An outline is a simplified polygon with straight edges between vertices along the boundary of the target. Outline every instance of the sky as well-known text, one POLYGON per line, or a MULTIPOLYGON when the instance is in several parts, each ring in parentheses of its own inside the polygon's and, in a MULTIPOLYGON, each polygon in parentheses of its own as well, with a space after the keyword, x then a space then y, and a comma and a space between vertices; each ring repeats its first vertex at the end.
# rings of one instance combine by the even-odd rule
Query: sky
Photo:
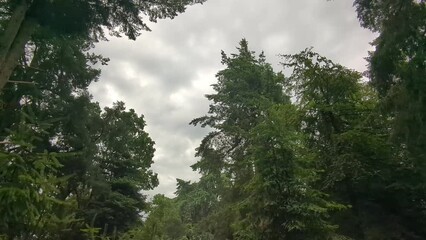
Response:
POLYGON ((278 54, 292 54, 297 53, 308 47, 313 47, 315 51, 328 58, 349 68, 362 72, 366 70, 365 58, 372 49, 370 44, 375 36, 367 30, 360 27, 350 0, 208 0, 203 5, 188 6, 186 12, 171 20, 167 19, 148 24, 153 31, 143 33, 135 42, 124 38, 112 38, 107 42, 102 42, 96 45, 95 52, 110 58, 109 64, 103 68, 100 80, 89 87, 95 101, 104 106, 110 106, 117 101, 124 101, 127 107, 135 109, 138 114, 144 115, 147 125, 146 130, 155 142, 156 151, 152 168, 158 175, 160 185, 155 189, 146 193, 150 196, 159 193, 172 196, 176 189, 176 178, 187 180, 196 181, 200 176, 189 167, 196 162, 195 149, 209 130, 187 124, 193 119, 205 115, 208 110, 209 103, 205 98, 205 94, 212 93, 211 84, 216 82, 215 74, 225 67, 221 65, 221 50, 228 54, 236 52, 236 48, 241 38, 246 38, 250 49, 259 53, 264 50, 267 60, 276 71, 283 71, 278 54))

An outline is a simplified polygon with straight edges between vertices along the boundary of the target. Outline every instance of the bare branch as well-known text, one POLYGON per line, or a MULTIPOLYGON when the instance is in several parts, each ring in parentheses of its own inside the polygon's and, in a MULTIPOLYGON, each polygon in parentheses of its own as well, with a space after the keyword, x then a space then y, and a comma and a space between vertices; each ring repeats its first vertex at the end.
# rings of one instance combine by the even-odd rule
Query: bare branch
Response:
POLYGON ((18 81, 10 80, 7 82, 13 83, 28 84, 34 84, 34 85, 38 83, 26 81, 18 81))

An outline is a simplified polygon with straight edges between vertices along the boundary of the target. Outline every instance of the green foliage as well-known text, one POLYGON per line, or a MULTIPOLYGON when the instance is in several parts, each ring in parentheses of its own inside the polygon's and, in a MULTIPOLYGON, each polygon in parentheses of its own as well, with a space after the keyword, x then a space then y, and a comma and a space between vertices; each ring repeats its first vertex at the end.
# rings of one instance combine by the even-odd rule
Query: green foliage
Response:
POLYGON ((424 174, 425 170, 424 158, 426 149, 425 142, 426 138, 425 125, 425 87, 426 65, 425 45, 426 37, 425 32, 426 4, 424 0, 416 1, 367 1, 359 0, 354 3, 362 26, 377 32, 378 36, 373 43, 375 50, 370 53, 368 74, 371 85, 380 93, 380 113, 390 120, 389 129, 389 137, 393 150, 393 168, 387 172, 389 179, 387 200, 382 204, 392 212, 393 219, 389 223, 398 227, 389 227, 396 230, 384 234, 384 229, 372 231, 376 234, 390 235, 400 239, 420 239, 426 236, 422 229, 426 219, 424 212, 425 186, 426 179, 424 174), (399 209, 395 214, 395 209, 399 209))
POLYGON ((2 142, 0 157, 0 233, 5 235, 10 239, 30 236, 34 234, 41 236, 52 233, 48 231, 51 224, 60 224, 62 220, 69 223, 67 219, 57 220, 52 212, 57 207, 63 207, 65 203, 54 198, 57 192, 57 187, 63 182, 55 176, 61 166, 54 153, 42 152, 37 152, 35 146, 40 139, 40 135, 45 134, 45 129, 48 125, 35 122, 32 116, 22 112, 21 115, 21 121, 10 129, 8 138, 2 142))
POLYGON ((243 226, 237 234, 238 239, 319 239, 327 239, 330 234, 337 227, 327 221, 332 210, 344 209, 343 205, 329 201, 327 195, 313 187, 318 177, 314 167, 312 154, 304 146, 304 136, 298 132, 299 120, 299 114, 295 106, 288 105, 277 105, 268 110, 266 119, 252 131, 253 139, 249 151, 255 165, 256 175, 247 186, 247 191, 251 194, 241 204, 247 217, 240 222, 243 226), (246 235, 251 231, 251 238, 246 235))
MULTIPOLYGON (((64 204, 52 206, 50 211, 52 219, 45 222, 43 231, 36 233, 38 237, 68 239, 105 238, 118 235, 140 223, 140 213, 146 208, 145 197, 140 191, 151 189, 158 184, 157 176, 150 169, 155 145, 144 130, 145 122, 142 116, 138 116, 134 110, 126 110, 124 103, 120 102, 102 111, 97 103, 93 103, 87 89, 90 83, 98 79, 100 71, 92 66, 97 63, 105 64, 107 60, 102 57, 87 53, 87 42, 80 38, 52 36, 45 32, 40 32, 33 37, 37 40, 32 43, 34 55, 22 60, 22 65, 14 71, 15 76, 35 80, 38 85, 20 85, 6 89, 1 96, 2 100, 8 107, 0 110, 0 135, 2 140, 9 141, 11 133, 4 130, 16 128, 23 108, 31 107, 33 124, 50 123, 42 128, 33 129, 33 131, 41 131, 38 135, 31 151, 43 153, 46 149, 50 154, 56 154, 62 156, 56 160, 63 167, 51 174, 61 180, 61 184, 54 185, 55 192, 49 198, 64 204), (101 229, 98 234, 81 232, 81 229, 101 229)), ((25 226, 16 225, 16 231, 32 234, 25 226)), ((23 139, 31 139, 33 134, 28 133, 23 139)))
MULTIPOLYGON (((275 73, 262 54, 258 58, 254 57, 254 53, 248 50, 247 41, 243 39, 240 43, 239 53, 228 56, 222 53, 222 63, 228 67, 217 74, 218 83, 212 86, 217 93, 206 96, 211 102, 209 115, 193 120, 192 123, 212 127, 215 131, 206 136, 197 150, 197 154, 202 159, 192 166, 203 174, 199 183, 193 184, 189 194, 184 190, 189 188, 188 184, 180 182, 178 188, 178 202, 181 198, 182 206, 197 210, 196 204, 204 200, 198 208, 198 214, 201 206, 208 207, 203 216, 190 218, 196 226, 213 235, 215 239, 279 239, 283 238, 298 239, 314 238, 323 239, 329 236, 336 227, 328 222, 330 211, 343 209, 344 206, 328 200, 328 195, 314 188, 317 178, 313 156, 305 147, 305 136, 298 131, 301 125, 299 111, 290 102, 283 89, 285 78, 281 73, 275 73)), ((189 212, 184 208, 182 213, 189 212)))
POLYGON ((244 38, 240 43, 239 54, 232 54, 230 58, 222 51, 222 63, 228 67, 217 74, 218 83, 213 85, 216 94, 207 95, 207 98, 212 101, 208 115, 195 119, 190 123, 195 125, 199 124, 203 127, 208 126, 216 130, 204 138, 200 146, 197 150, 197 156, 201 156, 201 160, 192 167, 203 173, 214 173, 217 175, 222 169, 228 174, 233 175, 236 185, 240 184, 243 185, 247 179, 251 177, 251 163, 247 162, 243 155, 248 143, 247 139, 250 129, 260 122, 264 114, 264 110, 276 103, 288 102, 288 98, 283 94, 281 84, 284 76, 280 73, 275 73, 270 65, 265 62, 265 58, 262 53, 257 59, 254 55, 254 52, 249 51, 247 42, 244 38))
MULTIPOLYGON (((308 147, 312 148, 319 154, 320 162, 324 171, 328 175, 325 181, 325 185, 333 185, 335 181, 339 181, 349 174, 353 174, 355 169, 359 169, 363 163, 356 158, 344 157, 350 155, 348 147, 354 144, 347 141, 350 133, 355 135, 369 137, 372 129, 365 126, 365 122, 374 111, 376 106, 374 93, 361 83, 361 75, 329 60, 307 49, 296 55, 284 55, 284 67, 293 68, 293 73, 287 80, 288 91, 292 93, 301 112, 301 129, 307 136, 308 147), (336 156, 343 156, 340 160, 336 162, 336 156)), ((377 125, 377 130, 381 129, 377 125)))
POLYGON ((64 239, 81 239, 113 236, 128 230, 141 221, 139 214, 146 208, 145 197, 140 191, 151 189, 159 183, 156 177, 149 168, 151 164, 154 151, 153 142, 144 130, 145 124, 142 116, 138 116, 133 110, 126 111, 123 103, 118 103, 112 108, 106 108, 102 115, 98 107, 83 97, 78 97, 67 102, 52 106, 56 107, 37 112, 39 118, 43 119, 45 111, 56 111, 59 106, 74 109, 71 113, 79 114, 80 118, 63 117, 56 120, 55 124, 40 125, 38 120, 30 124, 11 125, 17 130, 10 131, 5 139, 5 146, 1 161, 2 183, 1 193, 2 206, 9 206, 2 209, 2 231, 8 235, 35 234, 48 237, 59 236, 64 239), (55 151, 51 153, 35 153, 42 148, 55 151), (91 129, 91 124, 100 124, 91 129), (61 156, 57 161, 54 154, 61 156), (97 232, 91 230, 102 229, 97 232), (28 223, 21 219, 27 219, 28 223))
POLYGON ((173 199, 168 198, 163 195, 155 195, 150 208, 148 212, 149 216, 145 222, 141 230, 137 230, 127 234, 123 239, 151 239, 166 240, 179 239, 183 238, 186 230, 186 228, 179 215, 179 211, 178 206, 173 199))
POLYGON ((244 39, 240 44, 239 53, 228 57, 223 53, 223 61, 228 67, 218 73, 218 83, 213 86, 217 93, 206 96, 212 101, 208 115, 195 119, 192 123, 210 127, 214 130, 203 139, 196 153, 202 159, 192 166, 203 175, 197 184, 178 180, 177 202, 183 222, 188 223, 187 236, 191 239, 197 239, 201 236, 207 239, 421 239, 424 233, 419 226, 424 223, 424 196, 421 166, 413 156, 411 149, 391 141, 396 119, 384 111, 383 105, 387 100, 380 99, 380 92, 363 82, 361 74, 333 62, 309 49, 293 55, 283 55, 283 66, 293 73, 287 78, 273 72, 262 56, 256 59, 244 39), (290 103, 283 91, 289 94, 294 103, 290 103))
POLYGON ((148 134, 144 131, 145 123, 142 116, 138 116, 133 109, 126 111, 124 103, 119 102, 111 108, 106 108, 100 119, 102 124, 100 131, 97 136, 96 146, 98 147, 94 160, 94 170, 99 172, 102 183, 100 187, 95 186, 97 189, 88 196, 89 199, 81 199, 87 203, 84 212, 84 217, 88 220, 94 218, 94 225, 103 229, 109 233, 115 231, 122 232, 127 230, 140 221, 140 213, 146 208, 145 197, 140 191, 152 189, 159 184, 156 175, 148 168, 151 166, 154 150, 153 146, 154 142, 149 138, 148 134))
POLYGON ((362 25, 379 33, 378 37, 374 40, 375 51, 371 52, 368 60, 370 64, 369 75, 371 79, 371 84, 378 90, 382 98, 383 112, 393 117, 393 139, 409 148, 410 154, 423 156, 426 133, 424 127, 425 112, 426 108, 424 103, 425 89, 426 84, 424 76, 426 75, 426 48, 424 43, 426 39, 425 31, 426 7, 425 1, 404 1, 400 0, 384 1, 365 1, 357 0, 355 4, 362 25))
POLYGON ((284 95, 282 90, 283 74, 275 73, 270 65, 266 61, 262 52, 259 57, 255 57, 255 53, 249 50, 247 41, 243 39, 240 43, 237 54, 233 54, 229 57, 222 51, 222 63, 228 67, 216 74, 219 82, 212 87, 217 92, 206 96, 212 102, 207 116, 195 119, 191 123, 195 125, 208 126, 215 130, 205 137, 197 151, 197 156, 201 157, 200 161, 193 165, 194 170, 199 170, 203 175, 200 183, 200 189, 191 193, 199 195, 195 199, 199 199, 200 195, 209 197, 211 204, 202 204, 209 208, 205 211, 208 215, 198 219, 200 226, 206 226, 207 232, 214 235, 216 239, 232 238, 236 231, 233 227, 239 214, 237 204, 246 198, 245 186, 254 176, 252 159, 247 156, 247 150, 251 142, 250 135, 251 130, 265 118, 265 110, 277 103, 289 102, 288 97, 284 95))
MULTIPOLYGON (((40 1, 35 1, 31 2, 27 15, 35 19, 42 26, 50 29, 56 32, 66 34, 79 34, 99 36, 104 37, 104 26, 114 35, 123 34, 134 40, 142 30, 150 30, 140 15, 143 14, 149 17, 149 21, 155 22, 159 19, 176 17, 178 13, 183 12, 188 4, 204 2, 203 1, 181 0, 171 3, 167 1, 144 2, 136 1, 109 1, 105 2, 97 0, 83 1, 50 1, 44 0, 40 1)), ((19 4, 20 1, 14 1, 19 4)))
MULTIPOLYGON (((11 239, 101 239, 114 238, 141 223, 141 213, 147 210, 147 203, 142 191, 152 189, 158 185, 157 177, 150 169, 154 152, 154 143, 145 131, 145 122, 142 116, 138 116, 133 109, 127 111, 123 102, 117 102, 113 107, 102 110, 97 103, 93 103, 87 89, 90 83, 99 79, 100 70, 95 68, 96 64, 106 65, 108 59, 88 52, 95 42, 105 38, 104 30, 115 36, 125 35, 134 40, 143 30, 149 30, 143 15, 152 22, 165 18, 172 18, 185 10, 187 5, 204 2, 191 0, 146 2, 136 1, 38 1, 14 0, 1 3, 0 36, 0 86, 2 90, 0 116, 0 139, 2 143, 1 168, 1 210, 0 233, 11 239), (31 124, 20 124, 23 108, 32 108, 31 124), (15 79, 31 80, 36 84, 9 84, 3 87, 11 75, 15 79)), ((176 222, 170 222, 166 230, 174 238, 180 231, 175 228, 176 222)))
MULTIPOLYGON (((202 3, 206 0, 180 0, 171 2, 163 0, 159 1, 135 1, 131 0, 117 1, 87 0, 60 1, 42 0, 10 0, 4 1, 0 4, 1 17, 0 22, 0 91, 9 81, 15 68, 20 65, 19 59, 25 56, 28 51, 35 55, 37 49, 28 48, 29 44, 37 41, 40 34, 46 34, 61 38, 81 38, 93 47, 94 43, 100 40, 107 40, 105 30, 111 35, 119 37, 123 34, 134 41, 142 32, 150 30, 143 16, 147 17, 148 21, 155 22, 159 19, 172 18, 185 11, 186 6, 197 3, 202 3)), ((79 61, 78 57, 71 61, 79 61)), ((64 49, 69 50, 68 44, 64 49)))
POLYGON ((156 194, 149 204, 143 191, 152 189, 158 185, 157 175, 150 170, 154 153, 154 143, 145 130, 145 120, 132 109, 127 110, 123 101, 103 109, 93 101, 86 88, 101 75, 97 64, 105 65, 109 59, 88 52, 96 41, 106 38, 104 30, 115 36, 123 34, 134 40, 143 30, 149 30, 143 15, 154 23, 157 19, 171 18, 184 11, 189 4, 205 2, 188 0, 170 1, 91 1, 9 0, 0 3, 0 149, 0 239, 59 239, 66 240, 149 239, 153 240, 266 239, 425 239, 426 166, 424 159, 426 146, 425 37, 426 4, 424 0, 354 0, 361 25, 379 34, 369 58, 368 82, 357 72, 340 65, 308 49, 294 55, 282 55, 284 71, 292 73, 287 77, 274 71, 262 52, 258 57, 250 50, 245 39, 240 42, 237 53, 228 55, 222 52, 222 63, 226 67, 216 74, 218 82, 212 86, 215 92, 206 96, 211 102, 207 115, 194 119, 191 124, 212 128, 195 152, 200 160, 191 167, 202 175, 200 180, 193 183, 178 179, 175 199, 156 194), (10 75, 17 79, 28 79, 37 84, 10 84, 3 88, 10 75))

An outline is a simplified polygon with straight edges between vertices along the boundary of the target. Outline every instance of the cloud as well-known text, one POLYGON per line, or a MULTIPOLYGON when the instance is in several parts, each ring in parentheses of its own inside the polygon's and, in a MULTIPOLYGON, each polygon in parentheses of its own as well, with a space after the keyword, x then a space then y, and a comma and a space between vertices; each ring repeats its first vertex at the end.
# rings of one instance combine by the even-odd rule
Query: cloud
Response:
POLYGON ((147 131, 156 143, 156 153, 152 169, 159 174, 160 186, 147 194, 163 193, 171 196, 175 190, 175 179, 195 180, 200 176, 191 170, 190 166, 197 160, 194 156, 195 149, 209 130, 187 125, 192 119, 204 115, 208 110, 208 102, 203 95, 213 92, 210 86, 216 81, 215 74, 222 68, 220 50, 233 54, 238 43, 243 37, 248 40, 250 48, 259 53, 264 49, 267 59, 277 71, 281 70, 279 54, 296 53, 311 46, 319 53, 339 63, 359 71, 365 71, 367 51, 371 49, 370 43, 375 36, 368 31, 360 28, 350 1, 274 0, 208 0, 205 4, 190 6, 186 12, 171 20, 163 20, 150 25, 152 32, 144 32, 135 42, 122 38, 113 38, 96 46, 95 51, 111 59, 109 66, 103 67, 100 81, 91 85, 90 89, 95 99, 103 106, 110 106, 114 101, 121 100, 129 107, 144 115, 147 122, 147 131))

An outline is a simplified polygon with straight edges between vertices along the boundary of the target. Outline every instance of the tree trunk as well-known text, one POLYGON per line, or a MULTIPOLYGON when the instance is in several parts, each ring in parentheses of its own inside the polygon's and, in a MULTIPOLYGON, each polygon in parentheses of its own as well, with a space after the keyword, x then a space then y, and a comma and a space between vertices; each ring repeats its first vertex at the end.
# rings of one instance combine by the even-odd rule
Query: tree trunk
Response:
POLYGON ((0 66, 0 93, 8 81, 15 68, 19 62, 19 58, 24 54, 25 48, 26 43, 30 40, 31 36, 37 28, 38 24, 34 20, 29 18, 25 18, 20 27, 18 32, 13 41, 7 53, 3 62, 0 66))
POLYGON ((28 5, 25 0, 22 0, 18 6, 17 6, 13 12, 11 17, 5 30, 0 38, 0 66, 3 66, 4 62, 9 51, 14 41, 16 36, 18 33, 23 21, 24 21, 26 13, 28 9, 28 5))

